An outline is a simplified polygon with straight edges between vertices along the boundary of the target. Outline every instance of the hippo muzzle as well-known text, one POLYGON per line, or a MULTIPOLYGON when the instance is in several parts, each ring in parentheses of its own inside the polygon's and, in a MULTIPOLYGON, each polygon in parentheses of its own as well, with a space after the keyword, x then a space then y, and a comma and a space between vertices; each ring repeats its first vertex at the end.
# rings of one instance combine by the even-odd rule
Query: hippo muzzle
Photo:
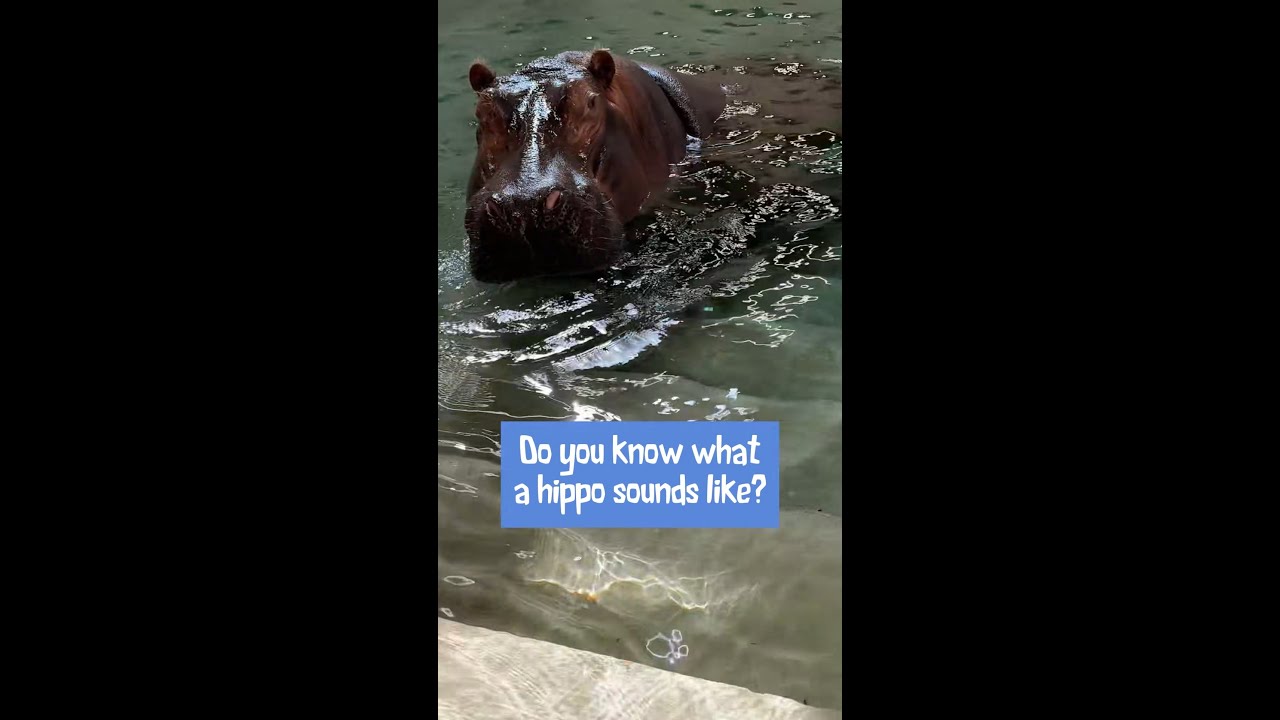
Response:
POLYGON ((508 184, 493 190, 484 187, 471 196, 466 214, 471 272, 476 279, 485 282, 504 282, 526 277, 587 274, 605 269, 622 253, 625 235, 623 223, 607 197, 591 179, 580 177, 556 183, 542 183, 531 186, 508 184))

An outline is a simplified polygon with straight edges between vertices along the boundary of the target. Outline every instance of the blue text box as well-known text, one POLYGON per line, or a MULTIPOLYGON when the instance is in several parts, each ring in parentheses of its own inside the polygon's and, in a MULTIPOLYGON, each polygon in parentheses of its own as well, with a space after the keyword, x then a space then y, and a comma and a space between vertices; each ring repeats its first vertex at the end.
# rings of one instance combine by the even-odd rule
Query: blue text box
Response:
POLYGON ((775 422, 501 422, 501 526, 505 528, 775 528, 779 527, 779 424, 775 422))

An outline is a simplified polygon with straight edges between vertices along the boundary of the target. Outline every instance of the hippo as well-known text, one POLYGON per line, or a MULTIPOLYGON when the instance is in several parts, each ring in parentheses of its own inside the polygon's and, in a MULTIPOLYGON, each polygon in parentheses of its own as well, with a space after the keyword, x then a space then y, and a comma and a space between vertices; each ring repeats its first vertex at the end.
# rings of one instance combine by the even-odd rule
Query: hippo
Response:
POLYGON ((469 83, 477 95, 477 153, 468 188, 465 223, 469 241, 470 272, 480 282, 499 283, 528 277, 589 274, 614 264, 625 248, 625 227, 655 194, 662 193, 672 174, 671 165, 684 159, 692 138, 706 138, 725 106, 725 91, 721 86, 613 55, 605 49, 586 52, 573 51, 535 60, 514 74, 499 77, 480 60, 469 68, 469 83))

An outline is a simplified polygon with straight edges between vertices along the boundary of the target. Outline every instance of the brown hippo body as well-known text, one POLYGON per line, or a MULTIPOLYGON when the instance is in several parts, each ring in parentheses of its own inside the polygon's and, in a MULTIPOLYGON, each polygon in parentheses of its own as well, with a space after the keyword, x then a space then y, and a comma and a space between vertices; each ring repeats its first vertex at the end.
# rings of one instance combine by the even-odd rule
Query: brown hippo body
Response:
POLYGON ((480 281, 498 282, 539 275, 581 274, 601 270, 614 262, 624 249, 624 225, 636 216, 647 201, 666 187, 673 165, 684 158, 690 137, 704 138, 725 106, 723 89, 598 50, 593 53, 569 52, 532 62, 518 73, 500 78, 479 61, 470 68, 470 82, 477 95, 477 155, 469 187, 466 220, 472 274, 480 281))

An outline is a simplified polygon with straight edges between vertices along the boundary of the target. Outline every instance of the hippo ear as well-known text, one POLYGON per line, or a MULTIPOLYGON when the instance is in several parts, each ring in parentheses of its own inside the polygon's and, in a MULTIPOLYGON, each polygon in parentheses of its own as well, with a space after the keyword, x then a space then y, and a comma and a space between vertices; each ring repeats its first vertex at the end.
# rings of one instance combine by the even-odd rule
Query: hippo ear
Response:
POLYGON ((470 67, 469 76, 470 84, 474 91, 479 92, 489 87, 495 81, 495 74, 482 62, 477 61, 470 67))
POLYGON ((615 66, 613 58, 607 50, 595 50, 591 56, 587 68, 592 75, 599 80, 603 87, 607 88, 610 84, 615 72, 615 66))

